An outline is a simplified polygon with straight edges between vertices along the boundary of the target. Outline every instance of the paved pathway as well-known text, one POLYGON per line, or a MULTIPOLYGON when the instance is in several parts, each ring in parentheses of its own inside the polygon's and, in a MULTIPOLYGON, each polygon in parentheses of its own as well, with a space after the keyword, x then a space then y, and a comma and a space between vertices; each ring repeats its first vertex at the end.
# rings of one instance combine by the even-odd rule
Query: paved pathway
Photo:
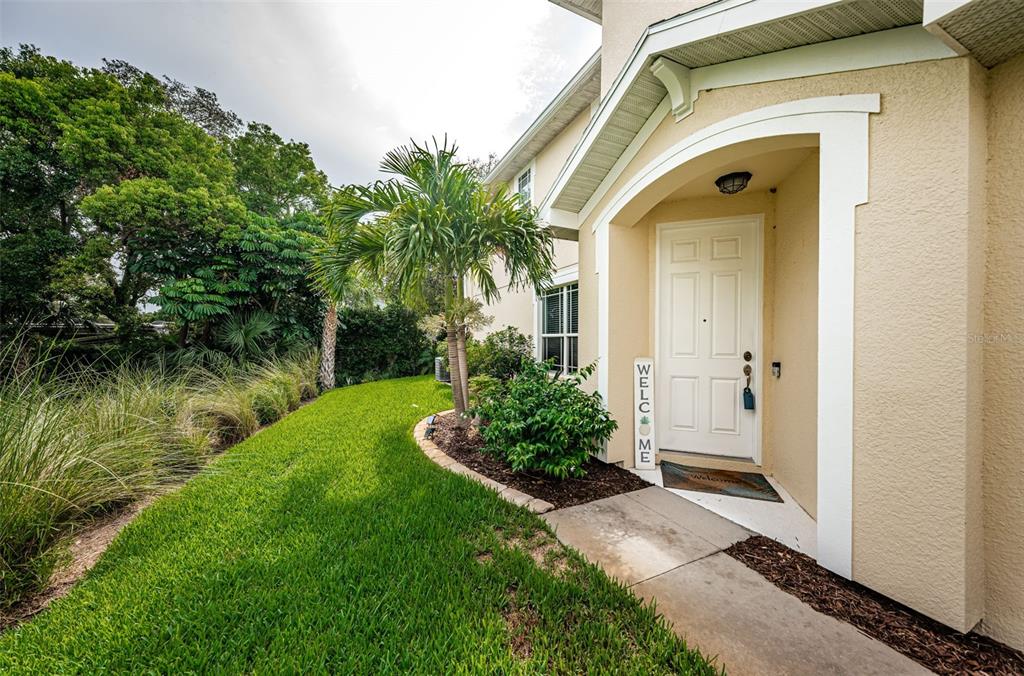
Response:
POLYGON ((628 585, 642 598, 655 600, 658 609, 674 626, 678 633, 708 656, 716 656, 730 674, 930 674, 926 669, 882 643, 859 632, 855 627, 820 613, 780 589, 720 550, 752 534, 743 528, 664 489, 653 486, 646 489, 544 514, 561 541, 580 550, 585 556, 628 585))

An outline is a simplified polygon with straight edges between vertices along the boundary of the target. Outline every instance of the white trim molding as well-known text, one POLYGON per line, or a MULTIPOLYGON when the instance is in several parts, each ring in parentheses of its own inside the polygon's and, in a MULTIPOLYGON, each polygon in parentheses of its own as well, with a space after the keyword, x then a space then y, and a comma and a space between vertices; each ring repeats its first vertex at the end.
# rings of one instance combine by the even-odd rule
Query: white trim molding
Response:
POLYGON ((579 284, 578 263, 573 263, 555 271, 544 292, 539 293, 535 288, 533 294, 533 319, 534 349, 535 358, 539 361, 543 360, 542 346, 543 328, 543 320, 542 316, 544 311, 542 300, 547 290, 554 289, 572 284, 579 284))
POLYGON ((856 207, 868 200, 868 116, 880 110, 880 94, 860 94, 803 99, 757 109, 723 120, 682 139, 633 175, 615 194, 594 222, 596 270, 598 277, 598 390, 607 402, 608 393, 610 302, 609 230, 612 222, 628 204, 664 175, 694 159, 724 147, 764 138, 817 135, 820 151, 819 220, 818 365, 817 428, 818 503, 817 507, 818 563, 847 578, 852 577, 852 531, 854 296, 854 240, 856 207))
MULTIPOLYGON (((546 107, 506 153, 501 157, 483 181, 488 184, 511 179, 520 170, 513 168, 517 166, 521 167, 520 156, 541 132, 546 127, 554 121, 558 114, 565 106, 572 105, 574 98, 583 95, 587 82, 593 80, 599 84, 601 61, 601 50, 598 49, 546 107)), ((594 100, 590 103, 592 107, 599 97, 595 94, 591 94, 594 100)), ((585 109, 585 105, 579 109, 585 109)))
POLYGON ((529 198, 531 204, 536 204, 537 198, 534 188, 535 184, 536 164, 536 158, 532 158, 530 162, 525 165, 520 171, 516 173, 512 181, 512 190, 517 193, 521 194, 521 188, 519 184, 521 179, 525 175, 529 174, 529 198))
POLYGON ((690 113, 692 109, 693 100, 690 85, 690 75, 691 69, 664 57, 657 57, 650 67, 652 74, 660 80, 666 89, 672 105, 672 112, 677 122, 690 113))
MULTIPOLYGON (((955 57, 959 54, 921 26, 908 26, 803 46, 688 70, 687 95, 680 89, 675 98, 671 94, 652 114, 636 138, 641 143, 630 145, 616 163, 580 212, 578 221, 582 224, 593 207, 614 182, 642 143, 677 105, 681 105, 676 121, 690 115, 702 91, 721 88, 955 57)), ((542 216, 553 206, 585 160, 587 151, 596 141, 649 58, 676 46, 694 41, 701 35, 686 27, 706 14, 713 16, 732 7, 738 10, 746 7, 746 2, 721 2, 685 15, 686 23, 673 23, 673 19, 650 27, 637 44, 630 59, 619 74, 541 203, 542 216)), ((791 3, 778 3, 774 8, 761 1, 753 5, 776 11, 786 7, 792 11, 791 3)), ((752 15, 743 17, 748 26, 753 24, 752 15)), ((810 2, 808 6, 829 4, 810 2)))

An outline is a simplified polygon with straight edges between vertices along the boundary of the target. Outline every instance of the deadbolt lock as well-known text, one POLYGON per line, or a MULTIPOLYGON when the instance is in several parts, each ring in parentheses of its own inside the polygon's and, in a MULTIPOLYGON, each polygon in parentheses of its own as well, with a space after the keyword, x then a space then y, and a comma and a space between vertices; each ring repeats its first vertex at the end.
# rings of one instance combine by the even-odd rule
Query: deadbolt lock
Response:
POLYGON ((746 351, 743 353, 743 357, 744 361, 749 362, 752 360, 752 354, 750 351, 746 351))

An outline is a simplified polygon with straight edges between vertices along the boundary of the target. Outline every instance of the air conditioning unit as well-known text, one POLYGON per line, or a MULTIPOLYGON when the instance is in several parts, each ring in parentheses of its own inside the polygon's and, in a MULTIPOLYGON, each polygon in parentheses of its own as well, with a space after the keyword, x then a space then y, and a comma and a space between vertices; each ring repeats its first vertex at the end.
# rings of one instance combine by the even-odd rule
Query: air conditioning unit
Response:
POLYGON ((450 374, 444 365, 443 359, 440 357, 435 357, 434 368, 435 366, 435 379, 440 382, 450 382, 450 374))

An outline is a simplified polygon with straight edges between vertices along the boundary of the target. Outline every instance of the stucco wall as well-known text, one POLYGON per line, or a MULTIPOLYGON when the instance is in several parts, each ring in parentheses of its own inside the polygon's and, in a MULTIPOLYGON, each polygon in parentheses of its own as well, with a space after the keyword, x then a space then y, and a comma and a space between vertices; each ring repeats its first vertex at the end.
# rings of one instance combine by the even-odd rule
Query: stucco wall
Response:
POLYGON ((630 55, 641 35, 648 26, 657 22, 709 4, 713 0, 605 0, 602 4, 602 96, 609 89, 630 55))
MULTIPOLYGON (((590 119, 589 109, 581 113, 535 157, 532 203, 538 206, 547 193, 572 150, 578 142, 590 119)), ((508 280, 499 262, 494 267, 495 278, 503 292, 500 302, 484 306, 484 312, 494 318, 491 324, 478 334, 484 335, 513 325, 523 334, 532 336, 534 331, 534 302, 532 289, 506 290, 508 280)), ((579 259, 577 242, 557 239, 554 244, 556 272, 577 264, 579 259)), ((471 287, 468 294, 479 299, 475 289, 471 287)))
POLYGON ((1024 218, 1024 162, 1021 157, 1021 140, 1024 136, 1024 54, 989 71, 988 163, 988 223, 987 276, 983 335, 968 336, 969 340, 984 347, 984 477, 986 578, 987 600, 983 632, 1024 650, 1024 218))
POLYGON ((582 112, 535 157, 535 167, 533 201, 535 205, 539 205, 547 194, 558 175, 570 153, 578 142, 590 120, 590 108, 582 112))
MULTIPOLYGON (((720 89, 702 93, 691 115, 679 122, 666 118, 589 217, 593 219, 627 179, 667 147, 709 124, 755 108, 808 97, 860 93, 881 93, 882 112, 869 118, 869 202, 858 208, 856 222, 853 578, 958 629, 968 629, 980 619, 976 566, 981 565, 980 554, 968 552, 969 530, 977 520, 976 485, 980 482, 972 440, 970 383, 982 374, 964 339, 970 325, 968 304, 977 278, 969 259, 971 191, 970 146, 972 135, 972 61, 964 57, 720 89)), ((596 290, 593 278, 583 276, 582 302, 583 331, 595 337, 582 342, 583 360, 596 357, 596 290)), ((613 438, 608 452, 625 456, 630 445, 628 425, 613 438)), ((610 388, 628 387, 629 366, 609 370, 610 388)), ((593 250, 590 220, 581 224, 581 251, 593 250)), ((629 409, 612 406, 613 415, 628 421, 629 409)), ((619 336, 613 325, 609 345, 614 354, 619 336)))
MULTIPOLYGON (((534 293, 533 288, 509 290, 507 286, 508 280, 500 261, 494 263, 493 273, 501 291, 501 300, 491 304, 484 304, 483 312, 493 318, 491 323, 484 329, 476 333, 480 336, 484 336, 509 326, 515 326, 523 335, 532 336, 534 331, 534 293)), ((578 243, 561 239, 554 241, 556 271, 560 271, 578 263, 578 243)), ((471 283, 467 288, 468 295, 482 301, 482 298, 471 283)))
POLYGON ((766 341, 765 362, 781 361, 783 374, 777 379, 771 376, 765 379, 766 422, 764 438, 765 446, 771 450, 766 469, 773 474, 811 516, 816 516, 817 500, 817 391, 818 185, 818 157, 815 153, 777 187, 771 284, 772 288, 771 338, 766 341))

